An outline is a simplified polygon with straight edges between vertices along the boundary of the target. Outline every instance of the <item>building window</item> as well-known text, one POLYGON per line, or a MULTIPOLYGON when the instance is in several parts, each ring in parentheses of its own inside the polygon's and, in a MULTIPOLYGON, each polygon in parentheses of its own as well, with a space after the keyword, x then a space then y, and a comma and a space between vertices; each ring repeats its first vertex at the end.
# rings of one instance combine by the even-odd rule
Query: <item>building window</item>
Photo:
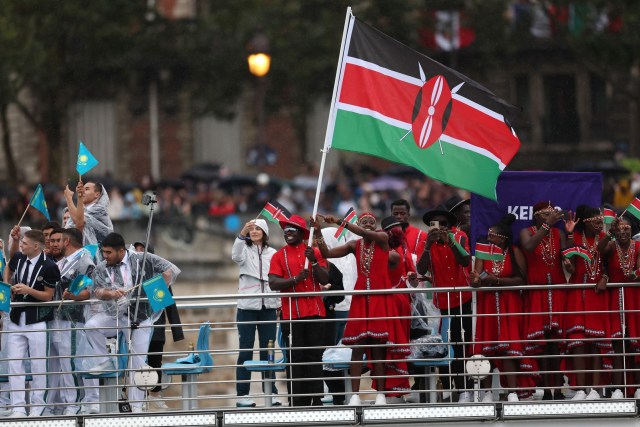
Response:
POLYGON ((591 74, 590 79, 591 119, 590 128, 591 140, 606 140, 609 136, 607 125, 607 102, 606 81, 598 75, 591 74))
POLYGON ((543 128, 544 142, 551 144, 577 144, 580 139, 579 121, 576 103, 577 101, 575 76, 567 74, 556 74, 545 76, 543 81, 544 87, 544 107, 543 128))

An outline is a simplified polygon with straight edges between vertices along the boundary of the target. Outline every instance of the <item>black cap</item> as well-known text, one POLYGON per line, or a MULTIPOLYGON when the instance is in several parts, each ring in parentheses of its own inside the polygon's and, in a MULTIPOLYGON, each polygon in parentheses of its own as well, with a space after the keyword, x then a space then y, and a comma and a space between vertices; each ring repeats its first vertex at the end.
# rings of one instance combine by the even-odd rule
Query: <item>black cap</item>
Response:
POLYGON ((404 223, 400 221, 393 216, 389 216, 385 218, 384 218, 381 223, 382 229, 386 231, 387 230, 395 226, 400 226, 404 227, 406 223, 404 223))

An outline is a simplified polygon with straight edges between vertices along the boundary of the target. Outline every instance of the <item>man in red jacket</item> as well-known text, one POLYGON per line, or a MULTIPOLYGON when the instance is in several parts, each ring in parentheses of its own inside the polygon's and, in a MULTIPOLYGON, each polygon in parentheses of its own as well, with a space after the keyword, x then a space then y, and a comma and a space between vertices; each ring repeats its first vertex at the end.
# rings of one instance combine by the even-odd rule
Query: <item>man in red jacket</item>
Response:
POLYGON ((324 322, 306 322, 315 319, 320 320, 326 316, 322 296, 303 296, 308 292, 319 292, 329 281, 328 265, 318 249, 307 246, 303 241, 309 238, 309 231, 303 218, 294 214, 288 220, 280 221, 287 245, 276 252, 272 257, 269 274, 269 285, 272 290, 304 294, 300 296, 282 298, 282 319, 288 321, 282 323, 281 327, 286 340, 290 343, 291 351, 286 351, 289 356, 288 378, 295 380, 289 387, 291 406, 301 406, 322 405, 321 399, 324 394, 322 379, 322 365, 317 363, 322 361, 324 329, 324 322), (316 378, 310 381, 305 378, 316 378))

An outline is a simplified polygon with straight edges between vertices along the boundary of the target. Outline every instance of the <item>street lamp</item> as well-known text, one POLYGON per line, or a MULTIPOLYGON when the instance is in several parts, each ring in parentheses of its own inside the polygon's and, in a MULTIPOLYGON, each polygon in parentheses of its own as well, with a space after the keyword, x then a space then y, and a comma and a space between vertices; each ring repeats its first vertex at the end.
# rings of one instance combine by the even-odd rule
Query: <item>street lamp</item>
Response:
POLYGON ((264 77, 269 72, 271 59, 269 52, 269 42, 266 36, 259 32, 249 43, 248 48, 249 54, 248 59, 247 57, 250 73, 260 78, 264 77))
POLYGON ((267 87, 267 83, 266 76, 270 68, 271 57, 269 53, 269 40, 262 32, 258 32, 249 43, 246 48, 249 54, 247 58, 250 73, 258 78, 255 98, 256 136, 254 146, 250 148, 247 158, 247 163, 253 166, 273 165, 276 161, 276 154, 266 143, 264 134, 265 132, 265 102, 267 87))

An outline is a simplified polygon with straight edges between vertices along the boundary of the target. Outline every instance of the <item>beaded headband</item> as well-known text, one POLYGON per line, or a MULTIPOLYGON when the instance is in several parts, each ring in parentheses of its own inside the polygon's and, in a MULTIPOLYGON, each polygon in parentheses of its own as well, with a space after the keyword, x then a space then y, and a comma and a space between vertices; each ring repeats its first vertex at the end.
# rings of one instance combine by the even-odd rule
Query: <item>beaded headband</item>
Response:
POLYGON ((375 220, 377 220, 374 214, 370 212, 363 212, 359 217, 359 219, 363 219, 365 217, 370 217, 375 220))
POLYGON ((549 202, 548 206, 545 207, 536 211, 534 211, 534 216, 539 214, 546 213, 554 212, 555 210, 555 209, 551 204, 551 202, 549 202))
POLYGON ((508 237, 504 235, 497 233, 493 232, 489 232, 488 235, 492 235, 503 239, 508 240, 508 237))
POLYGON ((586 223, 597 221, 601 221, 605 218, 601 215, 593 217, 590 218, 584 219, 583 218, 583 222, 586 223))

